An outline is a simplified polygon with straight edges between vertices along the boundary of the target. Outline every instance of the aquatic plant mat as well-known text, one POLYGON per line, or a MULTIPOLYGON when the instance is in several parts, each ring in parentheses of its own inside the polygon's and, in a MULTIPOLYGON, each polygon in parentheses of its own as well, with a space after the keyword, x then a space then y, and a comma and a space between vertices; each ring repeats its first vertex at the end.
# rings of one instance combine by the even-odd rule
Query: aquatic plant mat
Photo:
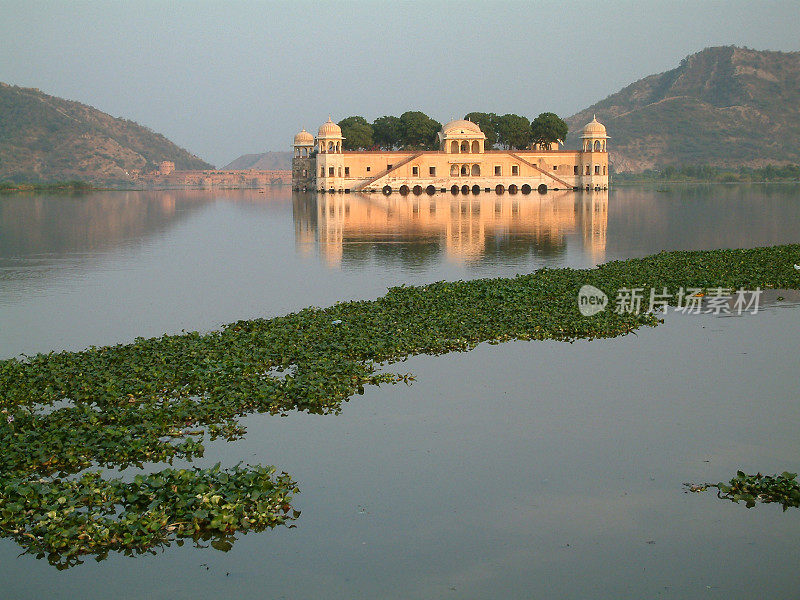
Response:
POLYGON ((415 355, 465 351, 482 342, 498 343, 508 340, 573 340, 620 336, 660 321, 656 314, 616 312, 610 307, 589 318, 579 314, 577 299, 580 287, 589 284, 604 291, 612 300, 621 288, 787 288, 800 289, 800 245, 751 249, 664 253, 644 258, 609 263, 590 270, 544 269, 523 276, 393 288, 377 300, 345 302, 324 309, 312 308, 277 318, 234 322, 219 331, 137 339, 134 343, 0 361, 0 533, 14 538, 26 552, 36 553, 61 567, 80 562, 80 555, 93 554, 101 559, 108 551, 147 552, 171 542, 212 540, 217 549, 228 549, 236 533, 288 524, 298 516, 290 504, 297 490, 290 476, 271 467, 244 464, 229 468, 164 469, 153 473, 153 465, 202 456, 205 438, 234 440, 245 433, 237 418, 250 413, 284 414, 289 411, 339 412, 342 402, 370 385, 406 380, 410 377, 379 372, 379 367, 415 355), (131 480, 107 471, 148 466, 131 480))
POLYGON ((726 499, 736 503, 744 503, 747 508, 752 508, 758 503, 779 503, 784 511, 791 507, 800 508, 800 484, 797 480, 797 473, 784 472, 779 475, 763 475, 759 472, 755 475, 748 475, 741 471, 737 471, 737 475, 726 484, 721 482, 716 484, 685 484, 688 491, 696 493, 713 488, 717 490, 717 496, 721 499, 726 499))

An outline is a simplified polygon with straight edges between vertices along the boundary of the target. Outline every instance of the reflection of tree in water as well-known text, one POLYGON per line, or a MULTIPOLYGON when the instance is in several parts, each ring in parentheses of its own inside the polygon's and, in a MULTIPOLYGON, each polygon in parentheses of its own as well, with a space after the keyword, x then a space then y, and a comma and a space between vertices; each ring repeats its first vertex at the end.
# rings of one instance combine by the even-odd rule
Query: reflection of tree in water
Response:
POLYGON ((57 258, 84 252, 94 252, 141 240, 172 227, 199 209, 219 200, 233 201, 245 208, 249 207, 262 208, 265 201, 286 199, 278 190, 171 190, 94 192, 83 194, 25 193, 0 198, 0 259, 23 259, 33 257, 57 258))
POLYGON ((206 192, 186 191, 154 191, 150 192, 101 192, 82 195, 68 195, 26 194, 0 199, 0 279, 17 279, 23 276, 39 275, 53 268, 61 268, 64 258, 83 260, 85 255, 140 241, 173 226, 199 208, 215 199, 206 192), (14 267, 24 260, 26 267, 18 271, 14 267), (39 269, 31 271, 31 263, 39 265, 39 269))
POLYGON ((411 240, 376 241, 371 244, 356 243, 352 244, 345 243, 342 259, 343 265, 356 265, 372 261, 391 266, 399 265, 405 268, 417 269, 431 263, 439 261, 443 250, 437 241, 411 240))
POLYGON ((800 184, 738 183, 734 185, 723 184, 683 183, 657 184, 621 189, 627 192, 634 190, 651 192, 655 190, 661 198, 679 198, 683 200, 692 199, 718 199, 723 196, 730 199, 751 199, 755 196, 766 199, 771 198, 787 198, 796 199, 800 193, 800 184))
POLYGON ((513 232, 507 235, 499 235, 490 237, 485 248, 485 258, 501 258, 505 257, 518 258, 523 258, 532 256, 555 257, 563 254, 566 249, 566 242, 563 234, 551 239, 550 233, 544 233, 534 238, 528 234, 520 232, 513 232))
MULTIPOLYGON (((517 195, 486 193, 475 195, 370 196, 355 194, 295 194, 293 200, 297 246, 308 252, 312 235, 318 251, 331 264, 358 264, 373 261, 388 265, 397 264, 413 267, 440 261, 443 255, 468 263, 496 262, 508 259, 517 262, 533 257, 553 257, 563 255, 567 245, 566 234, 578 232, 583 223, 582 209, 590 197, 592 204, 607 202, 608 194, 593 195, 563 191, 545 194, 517 195)), ((605 211, 601 211, 602 222, 593 218, 592 228, 600 227, 601 231, 584 235, 585 243, 605 246, 605 211)))
POLYGON ((800 207, 797 199, 800 194, 800 186, 777 184, 683 184, 667 185, 658 186, 621 187, 613 191, 614 198, 608 226, 612 234, 608 251, 615 256, 645 255, 663 250, 692 250, 749 247, 796 242, 800 207))

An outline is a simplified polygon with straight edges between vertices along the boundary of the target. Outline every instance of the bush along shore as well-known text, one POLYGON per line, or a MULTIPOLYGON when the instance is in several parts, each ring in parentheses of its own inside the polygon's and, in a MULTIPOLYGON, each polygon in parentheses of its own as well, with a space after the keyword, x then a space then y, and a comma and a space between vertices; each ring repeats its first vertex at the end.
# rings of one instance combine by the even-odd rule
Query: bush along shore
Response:
POLYGON ((237 418, 253 412, 281 414, 296 410, 323 414, 340 411, 342 403, 368 386, 409 380, 411 376, 380 372, 381 367, 413 355, 467 351, 482 342, 497 343, 509 340, 572 340, 614 337, 660 323, 656 314, 604 310, 588 318, 579 313, 577 299, 580 288, 588 283, 612 297, 622 288, 800 288, 800 245, 751 249, 661 253, 650 257, 607 263, 595 269, 542 269, 524 276, 392 288, 377 300, 344 302, 323 309, 311 307, 282 317, 235 322, 208 334, 194 332, 137 340, 129 344, 0 360, 0 533, 14 538, 26 551, 40 554, 59 566, 75 565, 85 553, 103 557, 108 551, 145 552, 173 541, 213 539, 215 547, 227 550, 235 534, 289 524, 298 516, 290 504, 297 488, 289 475, 260 465, 154 470, 154 465, 201 457, 205 438, 235 440, 246 433, 237 418), (131 481, 97 470, 133 467, 146 468, 131 481))
POLYGON ((0 193, 30 192, 35 191, 60 192, 85 192, 97 189, 91 184, 87 182, 78 180, 69 180, 71 181, 43 183, 17 183, 6 181, 0 181, 0 193))
POLYGON ((774 183, 795 183, 800 182, 800 165, 784 165, 780 166, 768 165, 764 167, 756 168, 743 166, 735 167, 723 167, 711 165, 689 165, 685 166, 668 166, 659 170, 647 170, 637 173, 624 172, 620 173, 613 173, 613 180, 614 184, 637 183, 774 183))

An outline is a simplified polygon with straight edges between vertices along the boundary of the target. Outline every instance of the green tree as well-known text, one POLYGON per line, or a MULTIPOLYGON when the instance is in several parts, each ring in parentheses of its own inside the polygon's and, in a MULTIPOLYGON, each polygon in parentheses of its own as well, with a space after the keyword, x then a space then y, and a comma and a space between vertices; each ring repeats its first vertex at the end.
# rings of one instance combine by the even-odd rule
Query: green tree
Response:
POLYGON ((399 118, 394 116, 383 116, 376 119, 372 125, 374 143, 378 145, 381 149, 390 150, 400 146, 402 138, 402 124, 399 118))
POLYGON ((373 138, 373 127, 364 117, 358 116, 350 116, 340 121, 338 124, 341 128, 343 137, 345 138, 343 143, 344 149, 349 150, 367 149, 372 147, 374 143, 373 138))
POLYGON ((530 144, 531 138, 531 123, 527 118, 514 114, 506 114, 496 118, 496 127, 499 144, 508 149, 524 149, 530 144))
POLYGON ((565 139, 568 132, 568 126, 559 116, 551 112, 546 112, 538 115, 531 124, 531 138, 533 142, 548 150, 551 148, 552 143, 565 139))
POLYGON ((464 116, 465 119, 477 124, 486 136, 485 147, 486 150, 491 150, 498 143, 496 125, 498 117, 495 113, 471 112, 464 116))
POLYGON ((436 135, 441 128, 441 124, 420 111, 407 111, 400 116, 402 131, 402 136, 401 141, 403 146, 407 148, 420 149, 432 149, 436 148, 436 135))

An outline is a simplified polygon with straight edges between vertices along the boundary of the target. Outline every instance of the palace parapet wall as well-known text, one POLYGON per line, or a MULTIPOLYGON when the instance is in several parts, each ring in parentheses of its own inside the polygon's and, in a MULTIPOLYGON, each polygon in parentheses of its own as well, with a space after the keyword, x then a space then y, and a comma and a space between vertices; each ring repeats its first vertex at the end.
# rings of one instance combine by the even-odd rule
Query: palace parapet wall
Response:
POLYGON ((134 180, 149 187, 164 188, 212 188, 245 189, 263 188, 271 186, 292 186, 292 172, 288 170, 194 170, 168 171, 156 171, 139 176, 134 180))

